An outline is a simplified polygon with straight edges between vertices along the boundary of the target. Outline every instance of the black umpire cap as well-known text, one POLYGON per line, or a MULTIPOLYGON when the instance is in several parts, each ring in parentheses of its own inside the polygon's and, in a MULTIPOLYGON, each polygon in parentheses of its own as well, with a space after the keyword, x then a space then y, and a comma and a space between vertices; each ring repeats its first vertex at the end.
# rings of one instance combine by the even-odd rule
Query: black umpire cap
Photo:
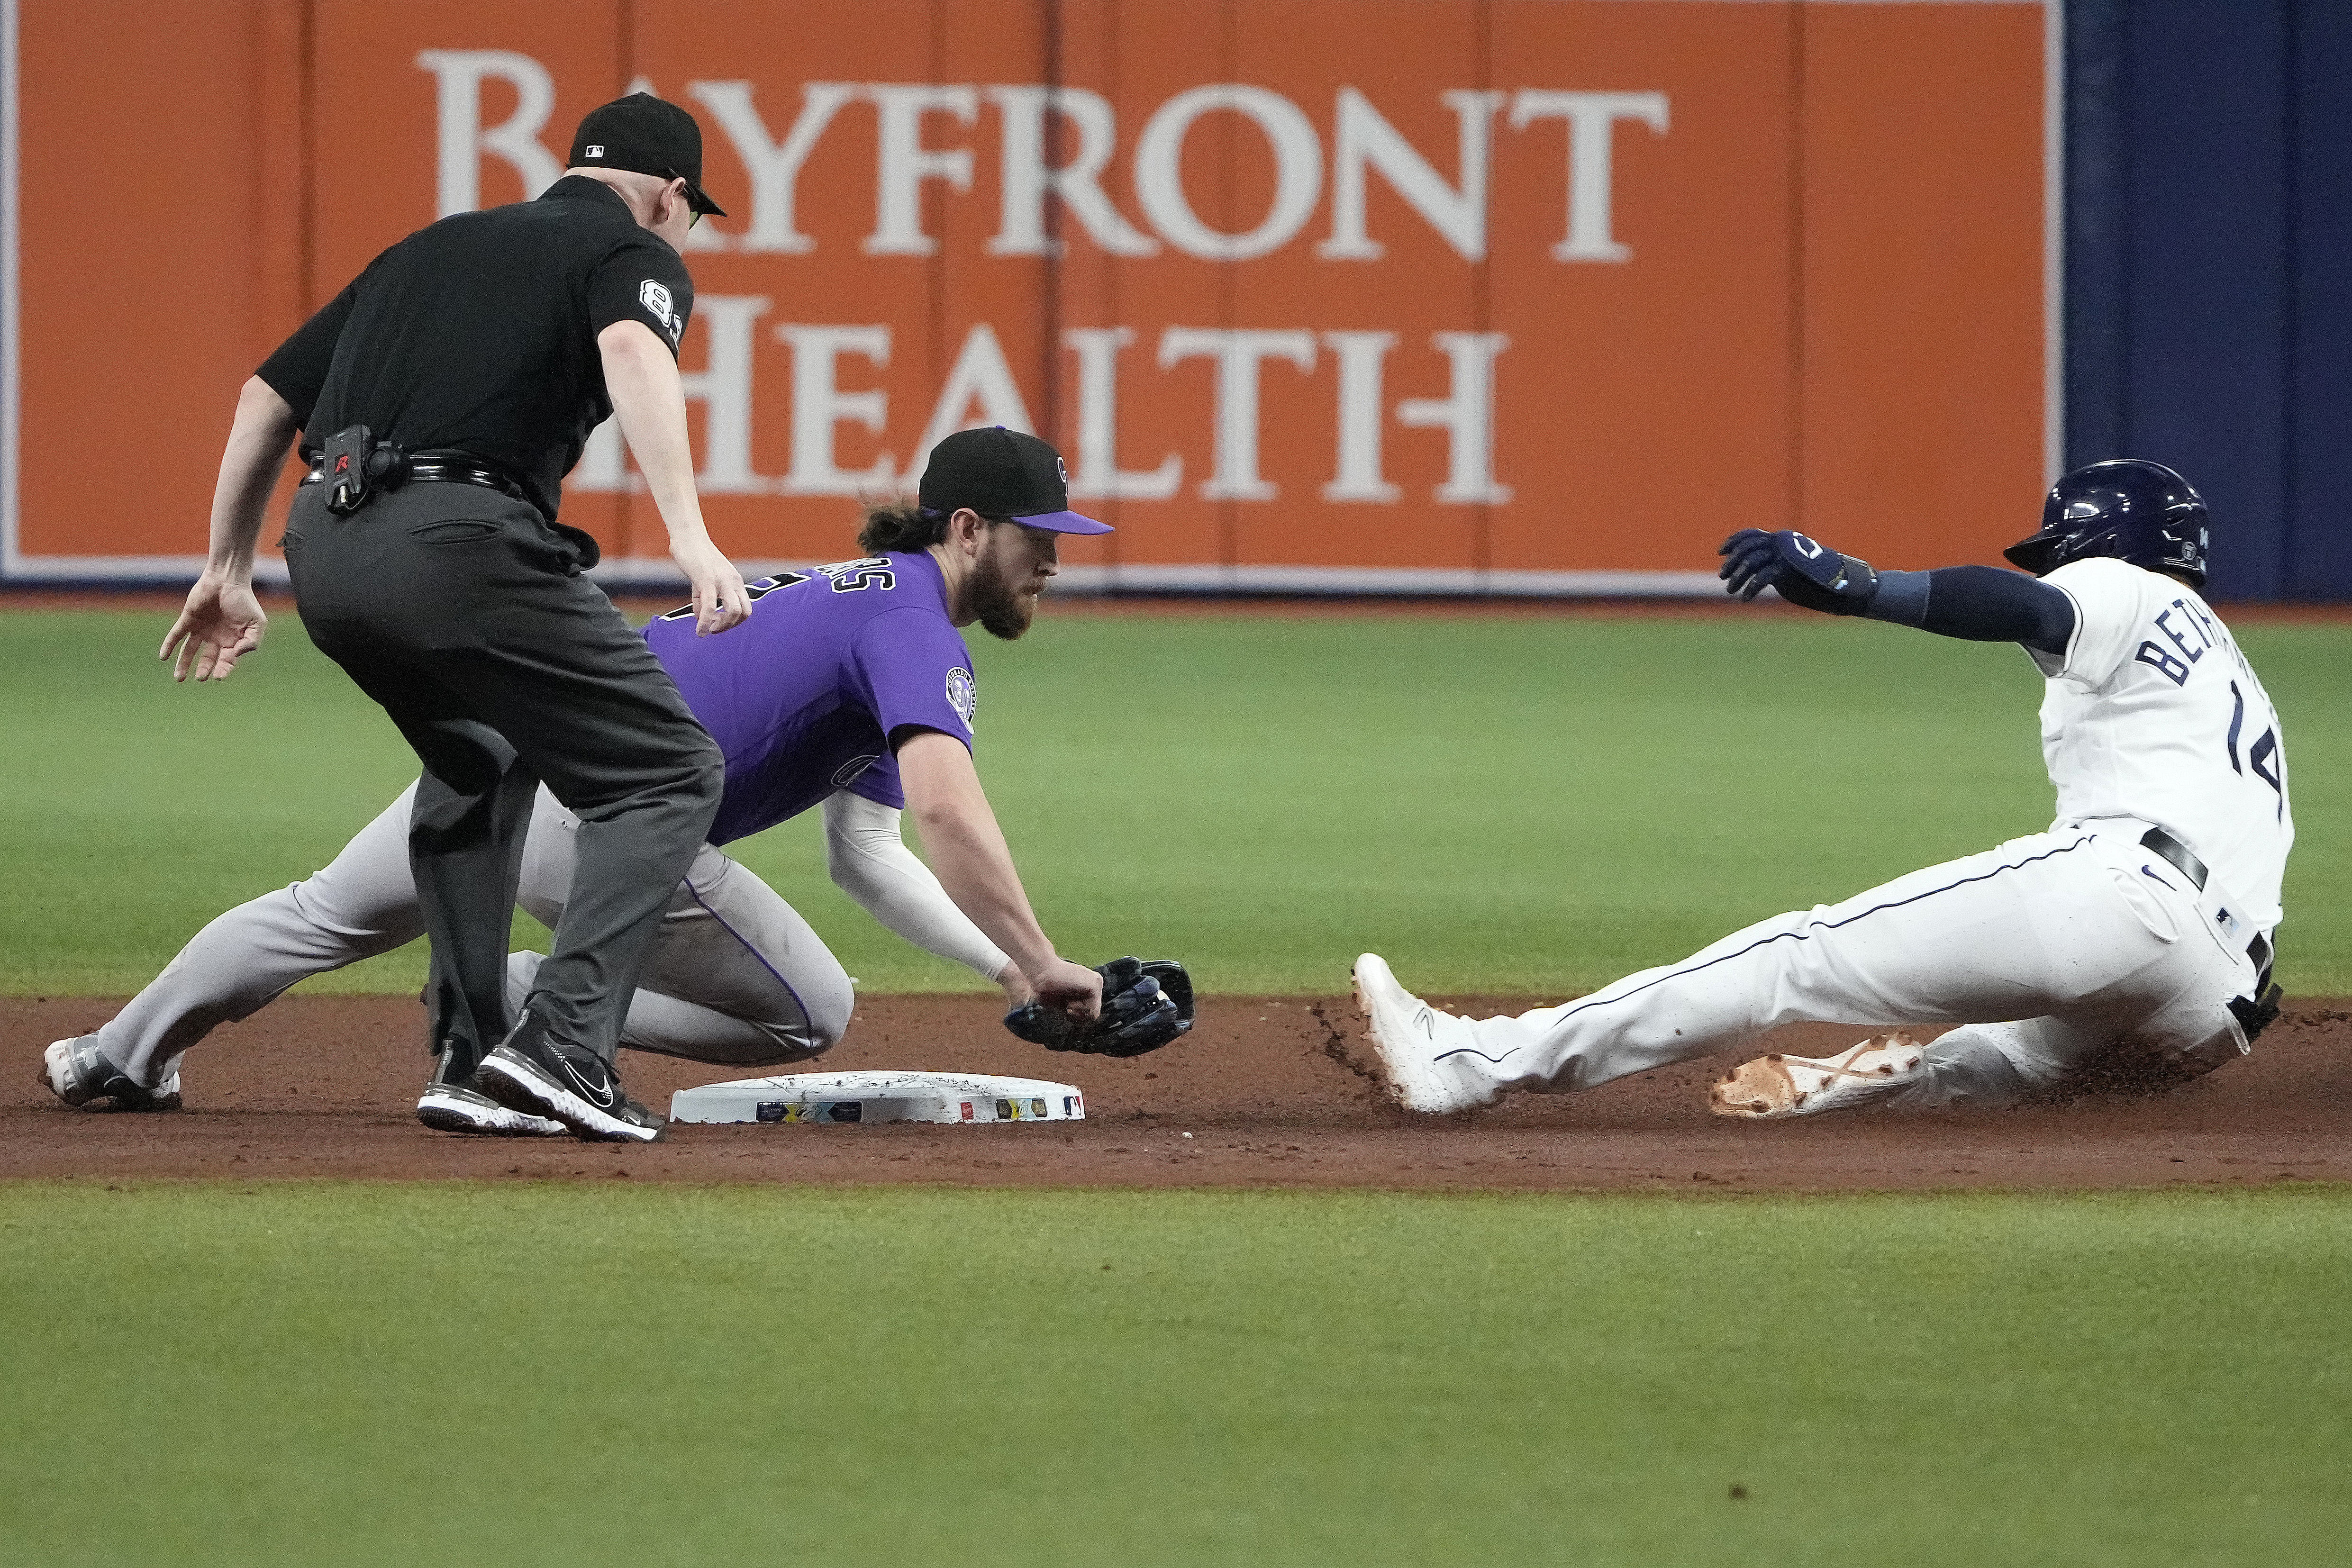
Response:
POLYGON ((569 166, 580 168, 600 167, 639 172, 667 179, 684 178, 688 202, 692 212, 707 215, 726 215, 701 188, 702 139, 698 124, 689 110, 641 91, 593 109, 580 122, 570 153, 569 166))

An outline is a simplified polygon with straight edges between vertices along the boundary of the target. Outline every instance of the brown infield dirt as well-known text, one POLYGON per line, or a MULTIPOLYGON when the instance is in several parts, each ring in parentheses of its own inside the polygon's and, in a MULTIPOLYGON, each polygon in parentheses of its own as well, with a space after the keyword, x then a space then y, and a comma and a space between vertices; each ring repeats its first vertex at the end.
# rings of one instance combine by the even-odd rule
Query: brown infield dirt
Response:
MULTIPOLYGON (((1207 998, 1194 1032, 1164 1051, 1126 1061, 1041 1051, 1008 1038, 985 996, 879 996, 865 999, 845 1044, 806 1070, 976 1071, 1070 1082, 1086 1094, 1085 1121, 964 1126, 689 1125, 648 1146, 470 1137, 426 1131, 410 1114, 425 1070, 421 1009, 410 998, 292 997, 214 1035, 185 1064, 186 1109, 162 1115, 68 1111, 35 1082, 42 1046, 100 1024, 118 1004, 99 998, 0 998, 0 1177, 457 1177, 1035 1186, 1226 1186, 1532 1190, 1826 1191, 1978 1187, 2084 1188, 2352 1180, 2352 1000, 2299 1002, 2263 1036, 2252 1056, 2164 1094, 2084 1096, 2068 1103, 1995 1111, 1843 1114, 1771 1124, 1726 1122, 1706 1110, 1705 1087, 1729 1059, 1680 1064, 1572 1096, 1514 1096, 1496 1107, 1444 1120, 1410 1116, 1388 1103, 1370 1079, 1354 1007, 1346 998, 1207 998)), ((756 1074, 626 1052, 621 1066, 632 1092, 659 1110, 677 1088, 756 1074)), ((1781 1031, 1768 1045, 1811 1055, 1853 1041, 1861 1031, 1806 1025, 1781 1031)), ((1455 997, 1446 1003, 1475 1015, 1520 1009, 1524 999, 1455 997)))

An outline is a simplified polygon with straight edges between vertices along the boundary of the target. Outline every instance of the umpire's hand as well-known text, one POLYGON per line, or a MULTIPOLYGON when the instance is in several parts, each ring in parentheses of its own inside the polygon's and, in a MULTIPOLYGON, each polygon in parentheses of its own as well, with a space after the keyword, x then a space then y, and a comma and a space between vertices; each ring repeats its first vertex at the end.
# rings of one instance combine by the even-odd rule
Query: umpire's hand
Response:
POLYGON ((751 611, 743 577, 706 536, 689 538, 673 538, 671 557, 687 577, 691 587, 698 634, 708 635, 731 629, 747 618, 751 611))
POLYGON ((629 447, 669 534, 671 556, 690 583, 698 635, 717 634, 742 622, 751 609, 741 575, 709 538, 696 494, 681 380, 669 348, 642 321, 626 319, 604 328, 597 339, 607 391, 629 447))
POLYGON ((208 567, 194 588, 159 652, 159 660, 173 660, 173 679, 184 683, 192 672, 199 682, 226 679, 239 658, 260 646, 268 619, 247 580, 215 573, 208 567))

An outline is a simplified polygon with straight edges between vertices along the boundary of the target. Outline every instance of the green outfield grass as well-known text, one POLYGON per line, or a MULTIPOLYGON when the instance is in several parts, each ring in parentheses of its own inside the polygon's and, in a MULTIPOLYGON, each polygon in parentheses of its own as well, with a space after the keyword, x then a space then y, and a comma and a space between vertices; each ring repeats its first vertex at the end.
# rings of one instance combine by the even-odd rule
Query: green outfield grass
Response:
MULTIPOLYGON (((1761 614, 1717 620, 1051 616, 1024 643, 1003 646, 976 634, 982 768, 1047 926, 1065 950, 1096 959, 1129 950, 1182 956, 1208 990, 1332 992, 1361 948, 1389 953, 1406 982, 1426 991, 1572 992, 1682 955, 1769 913, 1834 900, 1898 873, 2042 827, 2053 809, 2037 747, 2038 677, 2016 649, 1953 643, 1874 624, 1761 614)), ((0 787, 10 825, 0 840, 0 989, 16 993, 123 993, 137 988, 221 907, 314 870, 414 775, 390 725, 279 615, 268 645, 225 689, 173 688, 152 660, 165 618, 151 614, 0 611, 0 787)), ((2290 874, 2280 974, 2292 992, 2352 994, 2352 625, 2252 624, 2242 636, 2285 718, 2300 841, 2290 874)), ((950 989, 980 982, 886 934, 826 883, 814 817, 742 844, 736 852, 805 912, 869 989, 950 989)), ((420 983, 422 946, 310 984, 399 992, 420 983)))
POLYGON ((0 1394, 0 1560, 28 1563, 1061 1564, 1804 1564, 2307 1565, 2338 1562, 2352 1531, 2352 1366, 2341 1324, 2352 1269, 2352 1197, 2342 1187, 2214 1194, 1736 1199, 705 1189, 586 1186, 0 1186, 0 1315, 10 1343, 0 1394))

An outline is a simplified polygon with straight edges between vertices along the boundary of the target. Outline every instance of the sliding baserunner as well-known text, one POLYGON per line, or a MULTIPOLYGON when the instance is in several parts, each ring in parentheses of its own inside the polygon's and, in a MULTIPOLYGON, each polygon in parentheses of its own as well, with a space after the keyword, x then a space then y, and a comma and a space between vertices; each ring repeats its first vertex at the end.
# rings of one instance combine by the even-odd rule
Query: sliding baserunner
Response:
MULTIPOLYGON (((1107 526, 1068 511, 1058 456, 1036 437, 991 429, 953 435, 933 451, 915 506, 869 509, 858 543, 866 558, 752 585, 760 613, 724 637, 697 638, 691 608, 652 622, 645 638, 725 757, 725 790, 709 839, 671 898, 625 1017, 622 1045, 712 1063, 766 1066, 812 1058, 840 1040, 852 1014, 852 987, 839 962, 784 899, 719 848, 822 804, 832 878, 899 936, 998 981, 1016 1006, 1035 999, 1085 1019, 1097 1014, 1102 977, 1058 956, 1037 925, 975 771, 971 752, 976 691, 969 653, 956 628, 976 622, 1001 639, 1021 636, 1056 564, 1059 534, 1108 532, 1107 526), (902 843, 900 809, 914 812, 937 875, 902 843)), ((92 1034, 48 1046, 42 1081, 68 1104, 162 1111, 180 1104, 179 1059, 218 1024, 248 1016, 299 979, 404 945, 425 930, 407 851, 412 787, 317 875, 236 907, 212 923, 118 1016, 92 1034)), ((444 1050, 417 1106, 425 1124, 457 1132, 550 1134, 566 1130, 539 1105, 502 1103, 471 1061, 444 1050)), ((518 901, 552 927, 571 889, 578 821, 542 788, 529 826, 518 901)), ((521 951, 509 956, 506 995, 510 1014, 530 992, 541 956, 521 951)))
MULTIPOLYGON (((2284 867, 2294 834, 2280 721, 2252 667, 2203 598, 2208 511, 2188 482, 2160 464, 2116 459, 2066 474, 2047 497, 2041 530, 2005 553, 2031 576, 1979 566, 1883 573, 1794 532, 1736 532, 1723 547, 1730 591, 1750 600, 1767 585, 1805 609, 1891 622, 1959 639, 2021 643, 2047 680, 2041 727, 2058 810, 2052 827, 1981 853, 1915 873, 1837 904, 1762 921, 1671 966, 1633 975, 1573 1003, 1477 1021, 1438 1011, 1404 990, 1377 955, 1357 961, 1356 992, 1394 1094, 1409 1110, 1443 1113, 1487 1103, 1509 1089, 1572 1090, 1745 1044, 1771 1027, 1803 1020, 1865 1026, 1961 1025, 1924 1047, 1898 1028, 1822 1060, 1771 1055, 1745 1063, 1714 1085, 1711 1108, 1727 1116, 1771 1119, 1870 1104, 2001 1103, 2053 1088, 2091 1065, 2131 1065, 2142 1077, 2190 1078, 2242 1055, 2279 1007, 2269 974, 2284 867)), ((1833 822, 1815 847, 1835 850, 1833 822)))

